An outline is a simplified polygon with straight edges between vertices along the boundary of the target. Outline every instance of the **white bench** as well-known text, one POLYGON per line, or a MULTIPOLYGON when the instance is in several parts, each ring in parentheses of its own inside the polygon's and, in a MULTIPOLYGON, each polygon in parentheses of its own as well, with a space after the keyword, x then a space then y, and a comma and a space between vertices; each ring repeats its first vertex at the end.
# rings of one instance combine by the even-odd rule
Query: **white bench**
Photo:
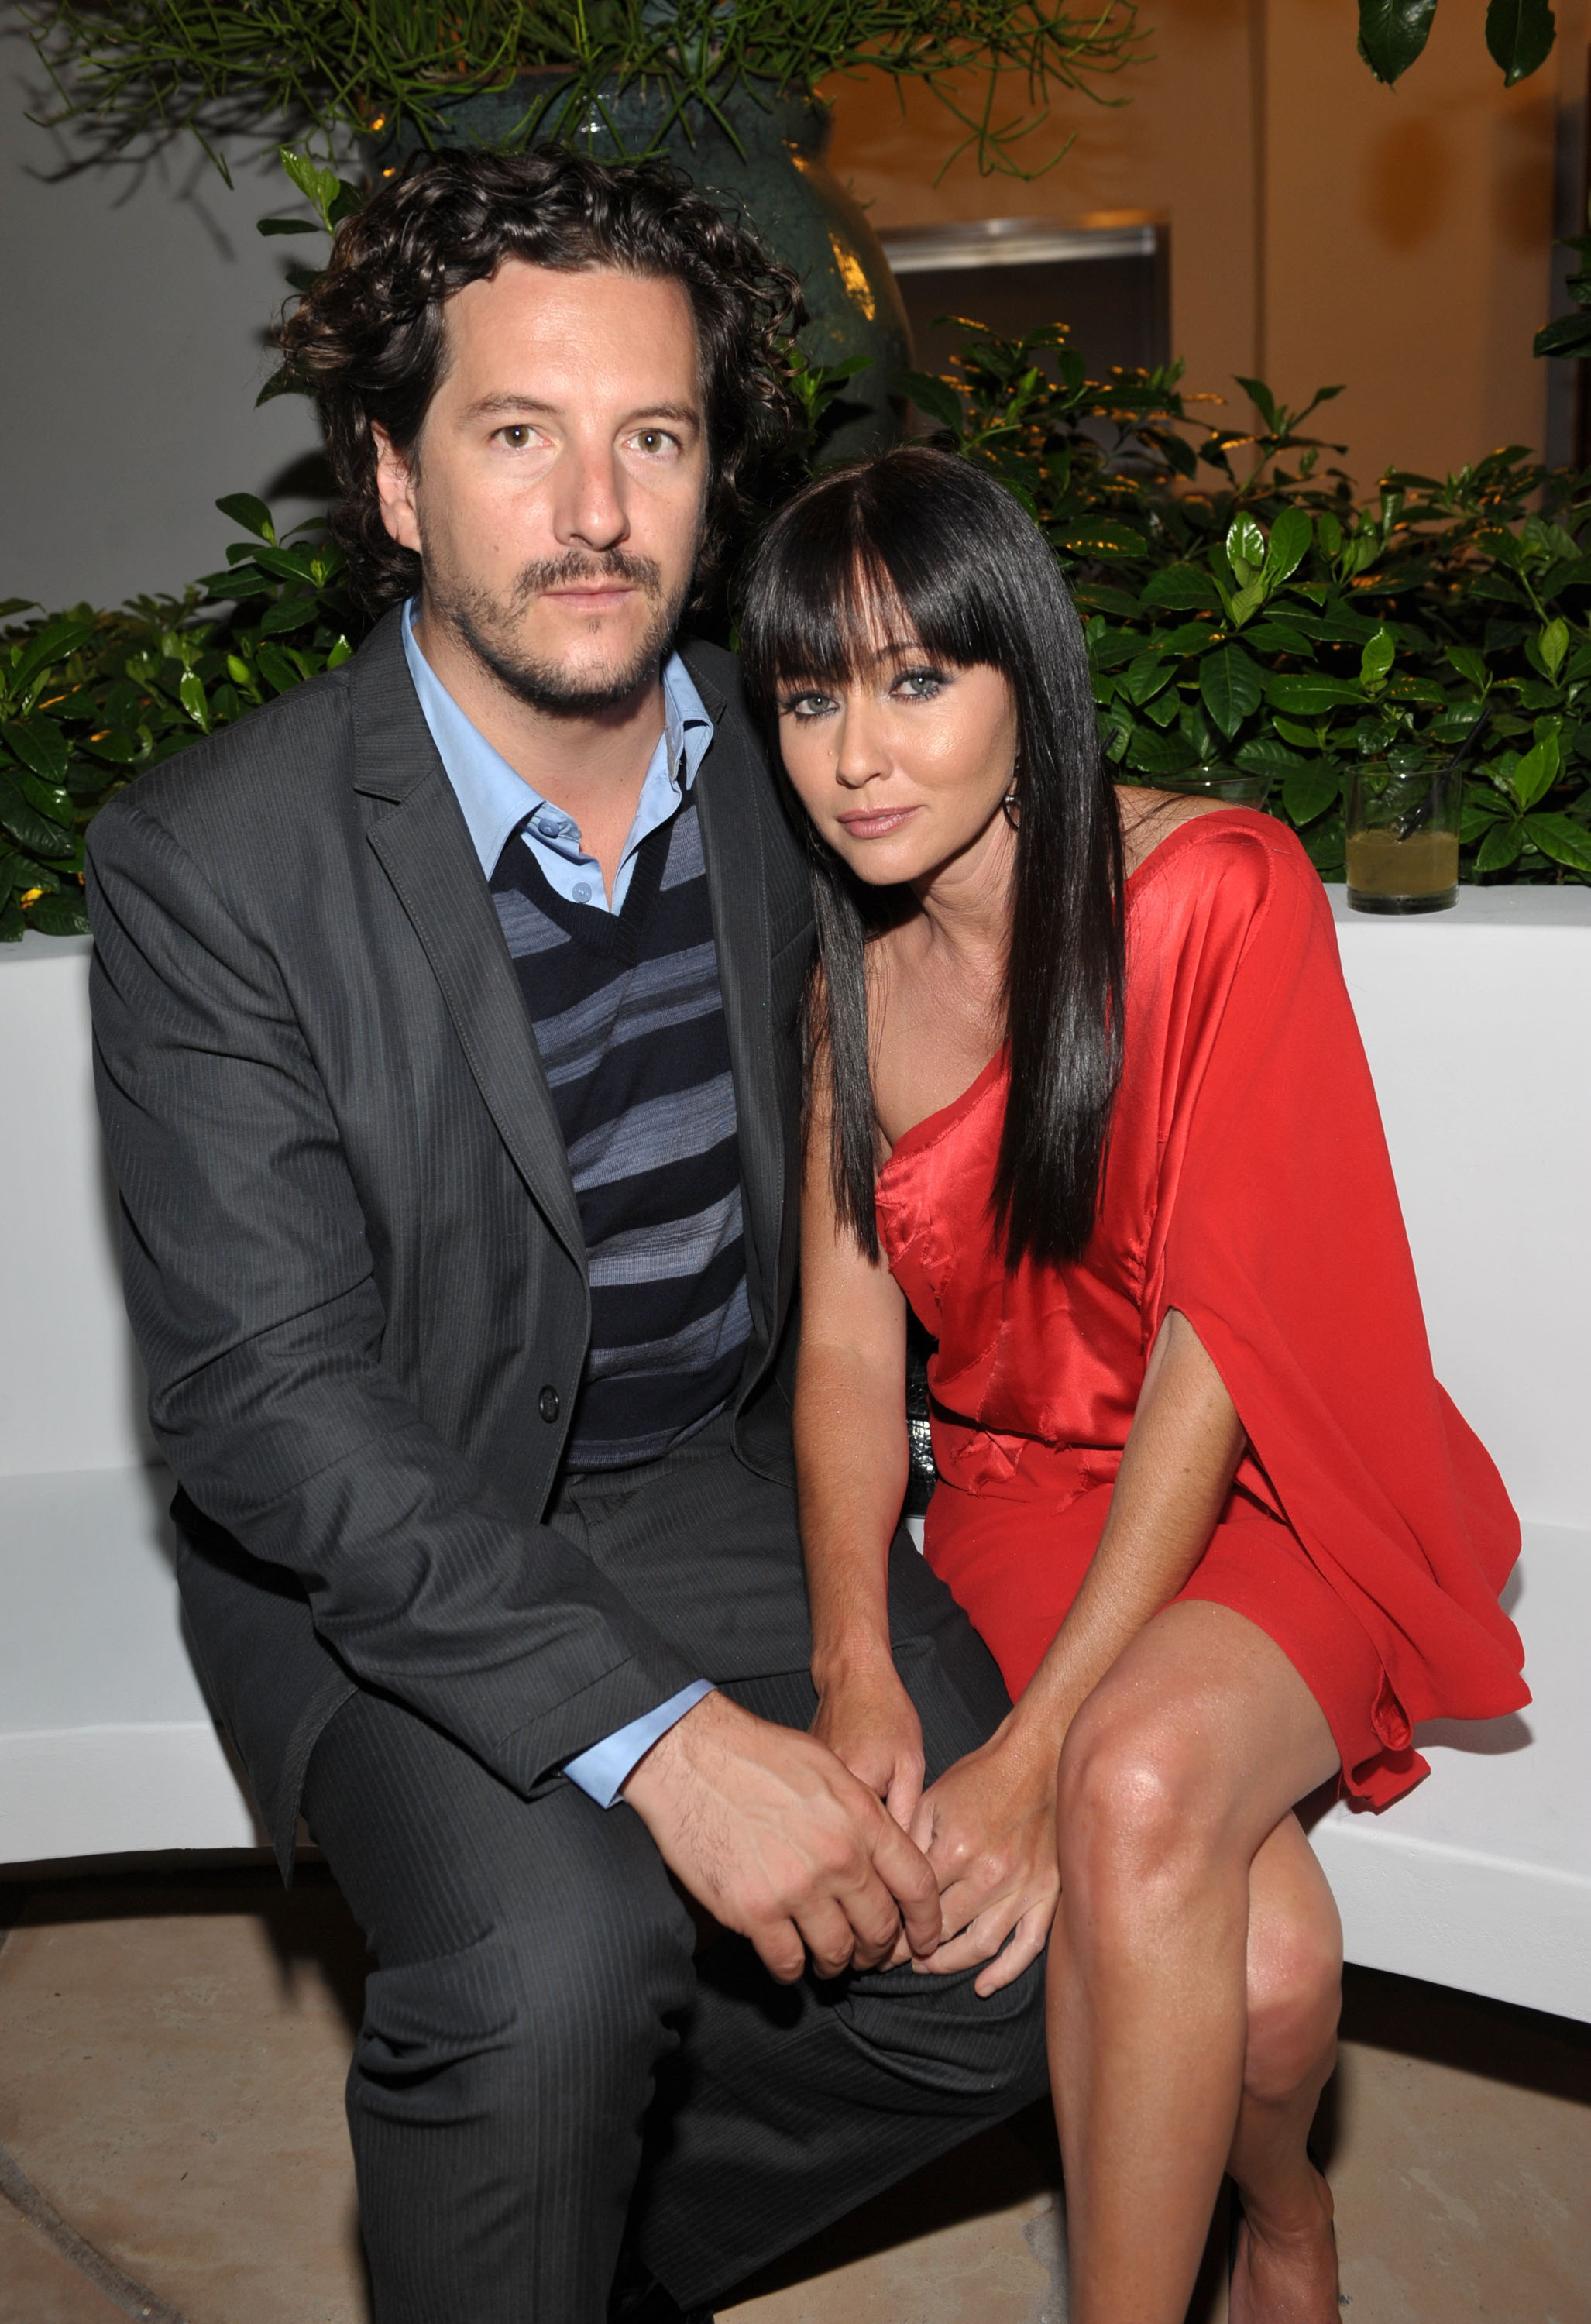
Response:
MULTIPOLYGON (((1421 1730, 1432 1778, 1384 1818, 1332 1811, 1312 1835, 1341 1904, 1350 1960, 1591 2020, 1591 1364, 1584 1351, 1591 1283, 1591 890, 1466 892, 1455 912, 1408 923, 1349 915, 1335 895, 1347 973, 1381 1097, 1440 1376, 1496 1457, 1525 1520, 1526 1550, 1508 1602, 1525 1636, 1535 1703, 1516 1720, 1421 1730)), ((207 1714, 181 1640, 164 1508, 170 1489, 143 1430, 141 1380, 120 1305, 112 1205, 92 1108, 86 993, 88 944, 34 937, 0 951, 0 1213, 5 1220, 7 1329, 0 1349, 0 1864, 133 1851, 255 1846, 260 1830, 207 1714)))

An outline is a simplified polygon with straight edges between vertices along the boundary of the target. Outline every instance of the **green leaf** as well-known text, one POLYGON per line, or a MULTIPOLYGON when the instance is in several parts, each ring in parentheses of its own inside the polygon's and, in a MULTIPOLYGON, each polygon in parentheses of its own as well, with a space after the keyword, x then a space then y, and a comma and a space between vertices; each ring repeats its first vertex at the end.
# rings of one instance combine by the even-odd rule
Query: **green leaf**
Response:
POLYGON ((961 398, 950 381, 908 370, 896 375, 891 384, 918 409, 941 424, 959 438, 963 431, 965 414, 961 398))
POLYGON ((1179 732, 1162 733, 1140 726, 1133 731, 1127 747, 1127 764, 1142 773, 1166 775, 1181 773, 1196 763, 1196 754, 1191 743, 1179 732))
POLYGON ((1092 558, 1144 558, 1149 554, 1149 545, 1144 535, 1127 524, 1104 517, 1082 521, 1054 539, 1054 547, 1072 556, 1092 558))
POLYGON ((1288 653, 1307 661, 1313 660, 1313 645, 1310 638, 1292 621, 1270 615, 1247 630, 1246 638, 1249 645, 1263 651, 1288 653))
POLYGON ((1504 73, 1505 86, 1512 86, 1536 71, 1552 51, 1557 25, 1549 0, 1490 0, 1485 19, 1485 38, 1489 54, 1504 73))
POLYGON ((326 659, 326 669, 332 669, 339 667, 352 657, 354 650, 345 634, 339 634, 329 651, 326 659))
POLYGON ((1461 645, 1450 645, 1446 650, 1446 658, 1456 671, 1478 690, 1485 692, 1489 685, 1488 672, 1482 656, 1475 649, 1461 645))
POLYGON ((210 724, 207 701, 204 687, 195 672, 187 669, 179 679, 178 692, 184 709, 203 732, 208 733, 210 724))
POLYGON ((1142 706, 1162 692, 1176 674, 1177 663, 1174 657, 1163 652, 1146 651, 1137 656, 1128 666, 1124 675, 1123 683, 1128 696, 1135 705, 1142 706))
POLYGON ((267 217, 256 220, 256 232, 264 237, 316 234, 323 230, 322 225, 313 221, 287 217, 267 217))
POLYGON ((1334 560, 1340 551, 1342 540, 1342 530, 1340 522, 1336 515, 1329 511, 1320 514, 1317 521, 1317 535, 1321 552, 1334 560))
POLYGON ((17 757, 32 773, 57 786, 64 779, 69 758, 69 746, 67 738, 52 719, 37 715, 28 721, 6 724, 0 732, 17 757))
POLYGON ((1272 733, 1263 733, 1239 744, 1233 754, 1234 763, 1244 770, 1284 775, 1290 770, 1305 764, 1317 765, 1320 762, 1314 759, 1306 761, 1295 751, 1289 748, 1272 733))
POLYGON ((1283 742, 1307 752, 1314 752, 1319 746, 1319 738, 1313 729, 1294 723, 1283 716, 1277 716, 1274 722, 1275 731, 1283 742))
POLYGON ((302 673, 281 648, 266 641, 261 644, 257 653, 257 663, 260 673, 277 694, 284 693, 302 682, 302 673))
POLYGON ((1303 509, 1289 505, 1279 512, 1274 522, 1265 567, 1265 576, 1273 589, 1280 586, 1297 568, 1311 548, 1313 531, 1311 519, 1303 509))
POLYGON ((1213 581, 1208 572, 1190 563, 1174 563, 1152 575, 1142 590, 1140 602, 1145 608, 1157 607, 1172 610, 1194 610, 1222 611, 1221 603, 1213 581))
POLYGON ((27 851, 47 859, 70 854, 75 847, 75 833, 41 815, 12 781, 0 775, 0 825, 27 851))
POLYGON ((26 915, 29 926, 48 936, 67 936, 90 934, 91 927, 81 889, 75 888, 55 894, 45 895, 37 900, 26 915))
POLYGON ((20 907, 13 900, 0 906, 0 943, 20 942, 26 931, 26 918, 20 907))
POLYGON ((1359 704, 1364 698, 1359 686, 1319 673, 1283 673, 1271 678, 1265 686, 1265 696, 1275 709, 1295 717, 1320 716, 1345 704, 1359 704))
POLYGON ((1391 85, 1416 60, 1425 46, 1435 14, 1436 0, 1360 0, 1358 43, 1360 54, 1379 80, 1391 85))
POLYGON ((1559 616, 1547 623, 1542 629, 1536 641, 1539 653, 1549 676, 1555 679, 1570 641, 1568 622, 1559 616))
POLYGON ((1517 860, 1524 844, 1522 827, 1517 821, 1495 824, 1483 840, 1476 857, 1476 870, 1481 872, 1504 869, 1517 860))
POLYGON ((1559 772, 1559 742, 1555 733, 1544 737, 1519 760, 1512 771, 1511 786, 1521 810, 1528 810, 1552 788, 1559 772))
POLYGON ((1213 722, 1229 740, 1248 715, 1258 707, 1262 697, 1262 680, 1258 666, 1240 645, 1229 644, 1207 656, 1199 667, 1200 694, 1213 722))
POLYGON ((1235 375, 1237 384, 1242 387, 1259 411, 1268 429, 1274 433, 1278 431, 1280 416, 1274 394, 1266 383, 1259 379, 1242 375, 1235 375))
POLYGON ((1248 576, 1237 569, 1240 563, 1255 574, 1262 569, 1265 562, 1266 546, 1264 534, 1257 521, 1246 512, 1233 520, 1225 538, 1225 547, 1240 586, 1245 585, 1248 576))
POLYGON ((1522 827, 1527 838, 1544 853, 1586 878, 1591 879, 1591 833, 1567 815, 1556 812, 1545 812, 1526 816, 1522 827))
POLYGON ((309 156, 299 154, 289 147, 279 150, 281 166, 291 182, 316 209, 324 226, 330 229, 332 208, 341 190, 341 183, 335 171, 317 163, 309 156))
POLYGON ((1392 632, 1382 625, 1363 649, 1360 665, 1360 683, 1367 689, 1379 686, 1391 671, 1396 655, 1396 641, 1392 632))
POLYGON ((51 621, 24 649, 11 674, 10 682, 14 694, 24 692, 32 680, 53 663, 64 660, 94 635, 94 623, 66 616, 51 621))
POLYGON ((266 504, 253 494, 243 493, 224 496, 214 503, 218 511, 267 543, 274 546, 277 537, 271 513, 266 504))
POLYGON ((1289 769, 1283 782, 1283 803, 1291 820, 1301 825, 1311 822, 1339 799, 1340 780, 1333 770, 1318 764, 1289 769))
POLYGON ((71 799, 63 787, 49 783, 30 773, 23 773, 17 779, 17 786, 33 807, 49 819, 69 832, 74 828, 74 813, 71 799))
POLYGON ((1533 352, 1538 357, 1556 356, 1571 359, 1584 359, 1591 355, 1591 314, 1583 311, 1556 318, 1541 327, 1537 333, 1532 343, 1533 352))
POLYGON ((1236 593, 1231 600, 1230 617, 1235 627, 1242 627, 1264 603, 1266 594, 1266 585, 1262 577, 1257 577, 1236 593))
POLYGON ((280 635, 301 628, 315 618, 318 611, 317 599, 299 594, 286 595, 265 610, 260 623, 262 635, 280 635))

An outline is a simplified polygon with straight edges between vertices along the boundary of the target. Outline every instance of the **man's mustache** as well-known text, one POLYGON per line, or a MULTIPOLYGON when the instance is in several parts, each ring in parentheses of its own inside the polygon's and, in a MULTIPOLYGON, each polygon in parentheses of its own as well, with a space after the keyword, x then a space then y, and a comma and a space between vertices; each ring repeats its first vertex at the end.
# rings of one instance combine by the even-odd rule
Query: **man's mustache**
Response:
POLYGON ((514 598, 520 606, 545 591, 579 586, 598 587, 617 583, 635 586, 655 599, 664 592, 661 568, 654 560, 617 549, 595 554, 571 550, 559 558, 537 560, 523 567, 515 584, 514 598))

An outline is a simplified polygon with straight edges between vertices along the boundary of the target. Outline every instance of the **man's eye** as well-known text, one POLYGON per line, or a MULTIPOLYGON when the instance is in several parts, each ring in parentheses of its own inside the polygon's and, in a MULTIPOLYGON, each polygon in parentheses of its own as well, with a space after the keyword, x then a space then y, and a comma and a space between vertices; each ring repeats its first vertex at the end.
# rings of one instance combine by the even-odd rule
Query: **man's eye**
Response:
POLYGON ((535 431, 529 423, 514 423, 501 429, 496 433, 512 449, 527 448, 533 439, 535 431))
POLYGON ((677 439, 667 431, 656 429, 639 430, 631 440, 637 447, 648 454, 660 454, 677 448, 677 439))

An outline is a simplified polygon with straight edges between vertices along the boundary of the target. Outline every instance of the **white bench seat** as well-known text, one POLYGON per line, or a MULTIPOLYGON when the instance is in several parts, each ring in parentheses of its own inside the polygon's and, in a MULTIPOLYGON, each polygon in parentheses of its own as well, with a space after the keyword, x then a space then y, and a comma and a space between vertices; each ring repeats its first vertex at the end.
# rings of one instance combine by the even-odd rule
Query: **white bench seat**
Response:
POLYGON ((209 1715, 182 1636, 168 1508, 174 1483, 162 1467, 14 1476, 0 1483, 5 1516, 0 1574, 0 1863, 171 1849, 222 1849, 263 1845, 264 1836, 209 1715))
MULTIPOLYGON (((1433 1776, 1381 1818, 1334 1808, 1311 1834, 1341 1906, 1350 1960, 1591 2021, 1591 1376, 1584 1334, 1591 1306, 1591 890, 1466 891, 1454 913, 1411 923, 1353 917, 1335 895, 1344 964, 1384 1112, 1439 1375, 1497 1460, 1525 1522, 1525 1553, 1506 1601, 1523 1632, 1535 1703, 1516 1719, 1420 1730, 1433 1776)), ((262 1833, 208 1717, 181 1639, 165 1508, 171 1489, 141 1428, 142 1388, 120 1302, 110 1204, 92 1105, 86 991, 88 944, 31 936, 0 951, 0 1087, 26 1096, 0 1117, 0 1209, 11 1222, 6 1295, 14 1325, 0 1348, 0 1865, 123 1852, 261 1845, 262 1833)), ((1366 1285, 1366 1328, 1374 1329, 1375 1286, 1366 1285)))

